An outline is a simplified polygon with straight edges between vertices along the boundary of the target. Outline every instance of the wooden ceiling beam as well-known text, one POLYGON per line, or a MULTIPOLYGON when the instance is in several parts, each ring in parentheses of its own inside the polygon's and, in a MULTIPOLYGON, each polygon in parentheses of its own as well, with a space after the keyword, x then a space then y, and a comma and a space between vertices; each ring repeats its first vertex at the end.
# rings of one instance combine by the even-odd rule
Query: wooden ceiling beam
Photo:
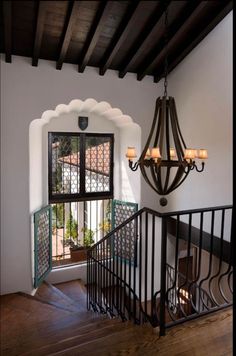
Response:
POLYGON ((121 23, 112 40, 111 46, 109 46, 104 56, 104 61, 103 59, 102 64, 99 70, 99 75, 104 75, 106 71, 109 67, 113 59, 120 48, 125 41, 130 31, 134 28, 135 28, 136 16, 138 12, 142 7, 142 1, 133 1, 130 5, 121 23))
POLYGON ((147 43, 153 35, 155 32, 158 25, 159 27, 159 22, 163 14, 170 3, 170 1, 167 1, 162 3, 160 8, 158 7, 156 11, 153 12, 153 13, 148 20, 146 26, 134 44, 131 48, 124 61, 120 68, 122 68, 119 72, 119 77, 122 78, 125 76, 128 71, 128 69, 137 59, 145 47, 147 43))
MULTIPOLYGON (((173 25, 169 27, 168 31, 168 35, 169 39, 167 44, 167 48, 171 47, 172 44, 178 40, 185 34, 188 32, 196 18, 200 17, 202 13, 209 5, 209 1, 201 1, 199 4, 199 1, 190 1, 187 6, 187 8, 181 18, 176 20, 173 25)), ((141 81, 150 71, 152 69, 154 62, 158 61, 159 62, 163 62, 166 51, 166 44, 164 38, 161 43, 156 47, 154 49, 147 58, 142 66, 143 69, 139 70, 137 76, 137 80, 141 81)))
POLYGON ((88 36, 78 68, 78 71, 82 73, 87 65, 91 56, 96 45, 100 35, 103 29, 109 14, 113 5, 113 1, 102 1, 100 5, 99 9, 93 24, 92 23, 91 29, 88 36))
POLYGON ((71 39, 73 28, 78 15, 79 3, 78 1, 72 1, 69 5, 67 17, 62 37, 62 43, 58 60, 56 65, 56 69, 61 70, 64 60, 66 56, 71 39))
POLYGON ((5 61, 9 63, 11 63, 12 59, 11 54, 12 56, 12 2, 10 1, 3 1, 3 15, 4 31, 5 51, 5 61))
MULTIPOLYGON (((174 56, 174 60, 169 63, 168 67, 168 71, 169 73, 188 55, 193 49, 195 47, 204 39, 211 30, 213 30, 216 25, 232 10, 233 6, 233 2, 229 1, 228 3, 222 3, 223 7, 220 12, 217 13, 217 14, 199 34, 193 39, 193 37, 189 38, 189 43, 186 47, 186 42, 183 46, 182 50, 177 53, 172 55, 173 58, 174 56)), ((154 77, 154 82, 158 83, 164 76, 165 74, 163 68, 162 70, 160 69, 159 71, 155 72, 154 77)))
POLYGON ((40 53, 41 46, 43 34, 44 27, 44 23, 46 11, 47 1, 39 1, 38 8, 37 18, 37 22, 35 34, 34 45, 32 60, 32 66, 37 66, 40 53))

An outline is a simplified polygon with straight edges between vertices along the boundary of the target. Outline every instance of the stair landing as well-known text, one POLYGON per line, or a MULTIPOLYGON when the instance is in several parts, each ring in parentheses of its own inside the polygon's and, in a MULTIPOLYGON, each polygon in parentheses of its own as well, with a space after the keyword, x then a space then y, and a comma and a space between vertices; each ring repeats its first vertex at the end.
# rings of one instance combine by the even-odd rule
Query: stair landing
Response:
POLYGON ((167 335, 160 338, 158 332, 148 324, 140 326, 135 325, 131 322, 123 322, 118 318, 110 319, 106 316, 86 310, 86 288, 79 280, 53 286, 44 284, 39 288, 35 297, 19 293, 8 295, 1 297, 1 356, 36 355, 62 355, 75 356, 80 355, 87 356, 130 355, 187 356, 191 355, 200 356, 206 355, 211 356, 232 356, 232 309, 230 308, 175 327, 167 331, 167 335))

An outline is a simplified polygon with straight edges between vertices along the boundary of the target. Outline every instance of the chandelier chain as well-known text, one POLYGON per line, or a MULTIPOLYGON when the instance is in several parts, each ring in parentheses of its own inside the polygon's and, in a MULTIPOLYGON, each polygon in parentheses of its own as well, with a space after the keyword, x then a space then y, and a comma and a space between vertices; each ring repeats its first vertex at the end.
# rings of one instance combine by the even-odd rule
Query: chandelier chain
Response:
POLYGON ((168 83, 167 79, 168 73, 168 61, 167 54, 168 36, 168 8, 166 5, 165 10, 165 23, 164 21, 165 27, 165 32, 164 36, 165 44, 165 54, 164 71, 164 96, 167 97, 167 89, 168 83))

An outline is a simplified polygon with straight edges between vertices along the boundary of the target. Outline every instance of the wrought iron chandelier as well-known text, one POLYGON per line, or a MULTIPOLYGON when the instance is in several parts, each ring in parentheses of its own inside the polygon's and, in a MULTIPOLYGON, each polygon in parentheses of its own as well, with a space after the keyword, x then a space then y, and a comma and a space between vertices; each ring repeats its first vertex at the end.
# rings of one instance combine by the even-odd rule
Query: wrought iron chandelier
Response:
POLYGON ((170 193, 181 185, 187 177, 191 170, 195 170, 201 173, 204 169, 205 164, 204 160, 208 158, 208 154, 206 149, 201 149, 197 150, 192 148, 187 148, 181 132, 178 120, 175 101, 173 97, 167 95, 167 77, 168 73, 167 50, 167 32, 168 26, 167 9, 165 12, 165 36, 166 42, 165 63, 164 96, 157 98, 153 120, 148 138, 143 150, 137 162, 132 162, 137 156, 135 147, 128 147, 126 154, 131 170, 135 171, 139 168, 145 180, 156 193, 162 196, 159 203, 163 206, 167 205, 167 200, 164 196, 170 193), (200 168, 196 160, 200 160, 200 168))

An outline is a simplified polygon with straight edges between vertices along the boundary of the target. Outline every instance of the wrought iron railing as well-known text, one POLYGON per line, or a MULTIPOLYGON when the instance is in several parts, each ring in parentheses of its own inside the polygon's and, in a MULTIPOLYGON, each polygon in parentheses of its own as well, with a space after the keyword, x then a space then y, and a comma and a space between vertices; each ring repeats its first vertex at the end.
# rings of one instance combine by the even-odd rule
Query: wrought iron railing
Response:
POLYGON ((200 287, 198 283, 188 279, 185 284, 185 275, 177 271, 177 283, 175 283, 175 278, 176 270, 168 264, 166 266, 167 280, 166 278, 167 300, 167 309, 170 315, 170 318, 173 320, 181 316, 182 313, 190 315, 194 314, 195 312, 199 313, 214 307, 215 305, 212 299, 207 291, 201 287, 200 287), (185 288, 179 288, 179 286, 183 286, 184 284, 185 288), (175 318, 172 316, 175 315, 175 318))
POLYGON ((87 303, 88 309, 119 316, 124 320, 133 319, 135 323, 141 323, 148 320, 153 326, 160 326, 160 335, 164 335, 166 328, 231 305, 232 301, 232 257, 231 248, 232 230, 231 230, 233 215, 232 206, 218 207, 167 213, 159 213, 147 208, 141 209, 109 233, 89 250, 87 263, 87 303), (171 265, 171 279, 167 268, 171 265))

